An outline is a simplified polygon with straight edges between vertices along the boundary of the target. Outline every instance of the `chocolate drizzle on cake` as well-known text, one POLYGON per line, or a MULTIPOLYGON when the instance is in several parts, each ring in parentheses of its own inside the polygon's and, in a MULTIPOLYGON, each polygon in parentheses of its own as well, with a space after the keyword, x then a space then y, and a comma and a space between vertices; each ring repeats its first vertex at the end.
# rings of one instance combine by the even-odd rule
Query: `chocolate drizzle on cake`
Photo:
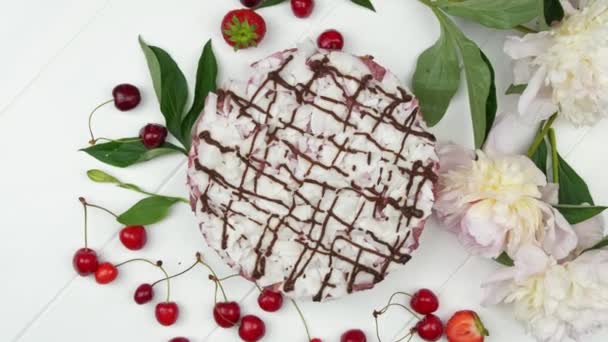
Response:
POLYGON ((326 296, 325 291, 336 286, 332 281, 335 262, 351 264, 351 269, 346 275, 347 293, 355 290, 357 277, 362 273, 369 274, 375 284, 383 279, 391 263, 405 264, 411 257, 402 251, 412 232, 398 233, 395 241, 386 241, 367 230, 356 225, 364 210, 372 211, 376 220, 389 220, 382 213, 389 205, 399 216, 396 233, 409 226, 413 218, 422 219, 425 212, 417 207, 424 183, 437 181, 434 162, 424 166, 423 161, 415 161, 410 169, 398 165, 400 161, 407 162, 404 151, 408 137, 413 136, 431 143, 435 141, 434 135, 414 127, 418 113, 416 107, 402 123, 393 114, 399 106, 411 102, 414 98, 400 87, 395 95, 372 83, 373 75, 366 75, 360 78, 341 73, 327 58, 309 61, 308 65, 313 75, 307 82, 291 85, 280 73, 294 60, 290 54, 277 69, 268 73, 267 77, 255 91, 250 99, 246 99, 229 90, 220 90, 218 95, 226 102, 238 109, 238 117, 250 118, 255 126, 248 151, 242 151, 236 146, 226 146, 213 137, 213 132, 204 130, 197 136, 203 143, 218 149, 221 154, 232 154, 240 160, 244 169, 239 183, 231 183, 220 173, 194 159, 194 168, 208 175, 209 184, 200 196, 203 212, 222 221, 221 249, 228 249, 229 231, 235 229, 229 219, 234 215, 243 217, 261 228, 262 233, 254 248, 255 260, 250 276, 255 279, 261 279, 266 273, 268 258, 272 257, 281 229, 290 229, 297 237, 293 240, 301 246, 301 252, 283 282, 283 291, 293 291, 299 279, 306 277, 306 272, 315 255, 328 256, 328 271, 323 275, 320 287, 312 299, 319 302, 326 296), (350 127, 355 129, 354 137, 362 137, 382 154, 392 156, 392 160, 380 158, 385 164, 395 164, 394 169, 409 179, 404 193, 398 198, 391 197, 382 181, 393 179, 393 169, 380 168, 380 174, 372 182, 373 186, 363 186, 352 180, 352 174, 358 170, 356 166, 342 168, 336 163, 343 156, 361 154, 369 166, 377 160, 371 151, 357 149, 349 146, 349 138, 339 140, 336 135, 314 136, 334 146, 337 152, 330 163, 324 163, 300 149, 298 145, 279 136, 279 131, 292 130, 301 135, 313 136, 309 128, 296 125, 297 108, 292 112, 289 120, 278 119, 279 126, 269 124, 279 91, 291 92, 299 105, 310 105, 342 126, 343 133, 350 127), (381 124, 389 125, 402 134, 399 151, 391 150, 372 136, 381 124), (283 180, 267 168, 272 164, 267 160, 272 144, 286 146, 284 161, 275 168, 289 176, 289 181, 283 180), (346 220, 335 212, 336 206, 345 193, 360 199, 352 220, 346 220), (323 180, 311 178, 311 172, 315 167, 351 180, 347 187, 336 187, 323 180), (329 78, 341 91, 344 99, 336 99, 316 93, 313 87, 321 78, 329 78), (261 194, 258 187, 261 180, 280 186, 294 197, 289 201, 261 194), (358 97, 364 90, 382 96, 389 102, 381 112, 358 101, 358 97), (232 193, 229 202, 214 208, 209 196, 209 189, 214 185, 232 193), (355 108, 361 115, 361 119, 368 117, 376 121, 370 132, 361 131, 351 119, 355 108), (267 220, 252 218, 233 208, 235 202, 245 202, 267 220), (302 177, 293 172, 288 163, 289 158, 305 160, 309 166, 302 177), (343 234, 338 234, 330 241, 325 241, 329 221, 337 221, 343 228, 343 234), (379 247, 371 248, 351 240, 350 235, 359 230, 379 247), (301 187, 311 185, 320 189, 321 197, 315 203, 301 187), (311 207, 310 218, 302 218, 294 213, 298 204, 311 207), (360 260, 369 254, 383 261, 379 264, 369 265, 360 260), (315 102, 315 98, 345 109, 345 114, 315 102), (345 80, 356 82, 357 88, 351 96, 343 84, 345 80), (264 208, 270 205, 282 207, 286 212, 283 216, 264 208), (270 100, 265 109, 255 103, 261 95, 270 100), (357 251, 354 259, 339 251, 349 247, 357 251), (329 195, 334 197, 329 207, 324 208, 324 198, 329 195), (264 141, 265 145, 261 158, 258 143, 264 141), (298 229, 292 226, 295 222, 308 229, 298 229), (244 186, 249 179, 253 179, 253 186, 244 186))

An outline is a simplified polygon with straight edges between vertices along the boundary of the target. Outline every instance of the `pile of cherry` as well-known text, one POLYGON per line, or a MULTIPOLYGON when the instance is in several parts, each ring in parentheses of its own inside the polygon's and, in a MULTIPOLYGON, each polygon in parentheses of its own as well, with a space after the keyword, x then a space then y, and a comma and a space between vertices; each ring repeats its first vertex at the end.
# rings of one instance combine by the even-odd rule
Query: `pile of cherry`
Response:
MULTIPOLYGON (((111 283, 118 278, 120 267, 130 262, 143 262, 159 268, 165 276, 152 284, 145 283, 138 286, 132 299, 141 306, 154 300, 154 286, 162 282, 167 286, 166 299, 155 306, 155 316, 158 323, 164 326, 171 326, 179 319, 179 305, 170 300, 170 280, 188 272, 199 264, 209 269, 209 279, 215 283, 215 304, 213 308, 213 316, 217 325, 222 328, 238 327, 238 334, 243 341, 254 342, 261 340, 266 332, 266 326, 262 319, 254 315, 241 315, 240 305, 236 302, 228 300, 221 282, 237 275, 219 278, 212 268, 202 259, 201 255, 197 252, 195 262, 188 268, 170 277, 163 267, 161 261, 153 262, 147 259, 137 258, 120 263, 100 262, 96 252, 88 247, 87 208, 92 207, 112 213, 101 206, 89 203, 83 197, 79 198, 83 206, 85 219, 84 230, 84 247, 76 251, 73 257, 73 267, 80 276, 94 275, 96 282, 103 285, 111 283), (221 292, 224 301, 217 301, 218 288, 221 292)), ((489 334, 477 314, 469 310, 456 312, 445 327, 439 317, 433 314, 439 309, 439 299, 430 289, 420 289, 412 295, 402 292, 394 293, 390 298, 387 305, 381 309, 373 312, 376 325, 376 334, 379 342, 381 342, 377 318, 384 314, 392 307, 401 307, 417 318, 417 322, 407 335, 397 340, 402 342, 405 338, 409 342, 416 334, 425 341, 438 341, 444 334, 444 329, 449 342, 482 342, 489 334), (399 295, 410 296, 409 307, 399 302, 392 301, 399 295)), ((128 250, 141 250, 147 242, 146 228, 142 226, 128 226, 120 230, 119 237, 121 242, 128 250)), ((283 305, 283 295, 279 292, 268 289, 259 289, 258 304, 261 309, 267 312, 277 312, 283 305)), ((367 337, 361 329, 353 329, 345 332, 341 337, 340 342, 367 342, 367 337)), ((311 338, 307 324, 295 301, 292 301, 301 317, 310 342, 322 342, 320 338, 311 338)), ((189 342, 186 337, 175 337, 169 342, 189 342)))
MULTIPOLYGON (((400 307, 406 310, 416 318, 417 322, 409 331, 406 335, 396 340, 396 342, 407 340, 409 342, 415 334, 425 341, 438 341, 445 334, 449 342, 483 342, 485 338, 489 333, 483 324, 479 316, 474 311, 468 310, 458 311, 450 318, 445 327, 439 317, 434 314, 439 308, 439 301, 434 292, 428 289, 421 289, 413 294, 409 294, 404 292, 397 292, 391 295, 386 306, 379 310, 374 311, 373 315, 376 325, 376 334, 379 342, 381 340, 379 332, 378 317, 384 314, 392 307, 400 307), (399 294, 410 298, 408 307, 402 303, 393 301, 399 294)), ((357 342, 366 341, 364 340, 352 340, 357 342)))
MULTIPOLYGON (((227 44, 235 48, 235 50, 257 47, 264 38, 266 34, 266 23, 264 19, 255 9, 265 6, 266 1, 258 0, 241 0, 242 5, 248 8, 229 11, 224 17, 221 24, 222 35, 227 44)), ((341 50, 344 45, 344 39, 341 33, 334 29, 330 29, 320 34, 317 40, 318 47, 323 49, 334 50, 341 50)), ((290 0, 291 8, 295 17, 300 18, 307 18, 313 13, 315 5, 315 0, 290 0)))

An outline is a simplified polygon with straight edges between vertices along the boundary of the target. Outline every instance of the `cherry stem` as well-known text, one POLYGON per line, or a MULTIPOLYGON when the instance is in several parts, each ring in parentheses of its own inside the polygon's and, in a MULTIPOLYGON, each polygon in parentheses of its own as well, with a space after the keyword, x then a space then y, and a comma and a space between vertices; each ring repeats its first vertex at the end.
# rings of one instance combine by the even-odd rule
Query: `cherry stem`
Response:
POLYGON ((234 275, 230 275, 216 280, 220 281, 223 281, 237 277, 241 277, 241 275, 239 274, 232 274, 234 275))
MULTIPOLYGON (((375 321, 375 325, 376 335, 379 342, 381 341, 379 330, 379 326, 378 317, 383 314, 386 313, 389 308, 393 306, 398 306, 403 308, 411 314, 417 319, 420 320, 421 318, 414 312, 409 308, 404 305, 397 303, 392 302, 396 295, 404 295, 410 297, 413 295, 403 292, 394 292, 389 298, 387 305, 381 309, 373 312, 373 316, 375 321)), ((398 340, 399 342, 408 336, 406 335, 405 337, 398 340)))
POLYGON ((222 285, 221 282, 222 281, 239 275, 234 275, 228 276, 224 278, 219 278, 212 268, 202 260, 201 254, 197 252, 196 255, 196 261, 190 266, 184 270, 176 274, 169 276, 168 275, 163 279, 158 280, 151 284, 152 287, 163 281, 169 281, 169 280, 180 276, 190 271, 199 264, 207 268, 211 272, 210 278, 215 284, 215 301, 217 304, 217 296, 218 286, 222 293, 224 301, 228 301, 226 294, 222 285))
POLYGON ((178 273, 168 277, 161 279, 158 280, 151 284, 152 287, 163 281, 164 281, 178 277, 186 273, 192 269, 198 264, 198 260, 186 269, 178 273))
POLYGON ((294 299, 290 299, 297 311, 303 323, 308 339, 308 341, 311 341, 312 340, 309 328, 306 320, 302 312, 297 303, 294 299))
POLYGON ((406 335, 396 340, 395 342, 399 342, 405 340, 407 338, 408 338, 407 342, 409 342, 413 339, 414 333, 413 335, 413 330, 409 330, 411 331, 406 335))
POLYGON ((96 140, 93 133, 92 126, 92 119, 95 112, 102 107, 114 101, 115 100, 111 99, 100 104, 96 107, 92 111, 89 116, 88 123, 89 132, 92 139, 88 142, 92 145, 96 144, 96 140))
POLYGON ((228 300, 226 293, 220 279, 210 265, 209 265, 202 260, 200 253, 197 253, 197 262, 204 266, 209 270, 212 275, 214 279, 212 280, 214 281, 216 285, 215 296, 215 301, 217 304, 217 293, 218 285, 221 292, 225 302, 229 301, 228 300))
POLYGON ((165 277, 166 278, 162 279, 167 281, 167 293, 166 302, 169 302, 170 296, 170 282, 169 280, 170 278, 168 274, 162 265, 163 264, 161 260, 156 261, 158 262, 153 262, 147 259, 141 258, 135 258, 116 264, 115 267, 117 268, 125 265, 129 263, 137 261, 140 262, 145 262, 149 264, 158 268, 164 273, 165 277))
POLYGON ((82 202, 85 207, 88 206, 99 209, 115 217, 116 218, 118 218, 118 215, 107 209, 98 205, 95 205, 87 202, 85 198, 81 197, 78 199, 82 202))
POLYGON ((80 197, 79 200, 82 203, 84 211, 84 241, 85 249, 88 249, 88 214, 86 202, 84 198, 80 197))

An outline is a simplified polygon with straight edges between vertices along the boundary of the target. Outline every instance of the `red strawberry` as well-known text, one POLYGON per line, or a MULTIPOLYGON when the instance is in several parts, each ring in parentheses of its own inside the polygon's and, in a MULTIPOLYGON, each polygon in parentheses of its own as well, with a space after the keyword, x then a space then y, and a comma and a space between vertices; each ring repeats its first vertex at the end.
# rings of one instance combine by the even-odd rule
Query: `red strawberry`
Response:
POLYGON ((229 11, 223 19, 221 27, 224 39, 229 45, 234 47, 235 50, 248 48, 257 45, 264 38, 266 31, 266 25, 264 19, 254 11, 250 9, 240 9, 229 11))
POLYGON ((474 311, 466 310, 456 312, 449 320, 446 327, 446 334, 449 342, 483 342, 486 335, 489 336, 489 331, 484 326, 479 316, 474 311))

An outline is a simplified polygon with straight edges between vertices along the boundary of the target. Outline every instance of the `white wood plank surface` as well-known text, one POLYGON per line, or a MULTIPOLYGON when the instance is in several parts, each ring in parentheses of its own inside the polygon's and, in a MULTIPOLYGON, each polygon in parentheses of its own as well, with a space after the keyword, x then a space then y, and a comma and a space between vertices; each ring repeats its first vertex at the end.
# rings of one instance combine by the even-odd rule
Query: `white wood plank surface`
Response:
MULTIPOLYGON (((118 281, 106 287, 99 286, 90 278, 77 278, 71 267, 71 256, 82 244, 82 212, 77 197, 81 195, 117 211, 125 210, 141 196, 109 185, 92 184, 85 176, 85 170, 97 167, 156 192, 186 196, 184 157, 172 156, 127 169, 110 168, 77 151, 88 142, 87 113, 97 104, 109 98, 113 85, 123 82, 136 83, 143 91, 143 104, 132 112, 120 113, 109 106, 99 111, 95 121, 96 132, 105 137, 135 136, 144 123, 162 121, 137 39, 138 34, 171 52, 193 86, 197 59, 206 40, 212 37, 221 72, 220 78, 240 77, 251 62, 333 27, 341 30, 346 38, 346 49, 358 54, 370 54, 404 80, 410 80, 418 54, 433 43, 440 31, 431 13, 416 1, 376 0, 377 14, 349 4, 348 0, 318 0, 313 16, 305 20, 293 18, 288 5, 262 10, 270 32, 259 48, 236 53, 222 41, 218 23, 227 11, 238 6, 238 0, 88 0, 84 1, 0 0, 0 137, 2 155, 0 183, 1 214, 0 267, 3 272, 0 290, 8 304, 1 308, 0 341, 164 341, 181 334, 195 341, 238 341, 235 331, 216 328, 212 318, 213 286, 203 268, 173 282, 172 298, 180 304, 181 318, 175 326, 166 329, 154 322, 153 305, 137 306, 132 300, 132 292, 139 283, 157 279, 159 271, 140 264, 124 268, 118 281)), ((454 309, 472 308, 481 312, 493 334, 489 342, 533 341, 505 308, 481 308, 479 285, 497 265, 468 255, 455 239, 431 220, 423 237, 423 244, 410 263, 372 290, 327 303, 300 303, 315 336, 327 341, 337 341, 342 331, 355 327, 366 330, 370 341, 375 340, 371 314, 396 290, 410 291, 427 286, 441 292, 440 316, 446 320, 454 309)), ((135 256, 163 259, 168 270, 175 272, 192 262, 195 251, 200 251, 222 276, 231 272, 204 243, 188 206, 177 206, 168 220, 149 228, 149 243, 141 253, 126 252, 115 235, 121 227, 107 214, 90 211, 90 242, 104 260, 121 261, 135 256)), ((564 122, 557 122, 560 150, 588 182, 598 202, 608 203, 608 187, 598 166, 608 166, 606 154, 601 152, 608 120, 591 129, 576 129, 564 122)), ((242 303, 243 311, 260 314, 268 325, 267 341, 306 341, 299 318, 289 303, 277 314, 262 313, 257 307, 255 286, 240 279, 226 281, 229 297, 242 303)), ((480 44, 496 68, 501 113, 514 110, 514 99, 501 94, 511 81, 510 64, 501 49, 506 32, 484 29, 475 24, 458 21, 468 35, 480 44)), ((443 121, 433 130, 441 140, 450 140, 471 146, 472 140, 467 96, 463 85, 443 121)), ((388 341, 414 324, 407 315, 396 310, 382 318, 382 337, 388 341)), ((607 332, 587 341, 606 341, 607 332)), ((157 288, 157 299, 165 293, 162 286, 157 288)))

